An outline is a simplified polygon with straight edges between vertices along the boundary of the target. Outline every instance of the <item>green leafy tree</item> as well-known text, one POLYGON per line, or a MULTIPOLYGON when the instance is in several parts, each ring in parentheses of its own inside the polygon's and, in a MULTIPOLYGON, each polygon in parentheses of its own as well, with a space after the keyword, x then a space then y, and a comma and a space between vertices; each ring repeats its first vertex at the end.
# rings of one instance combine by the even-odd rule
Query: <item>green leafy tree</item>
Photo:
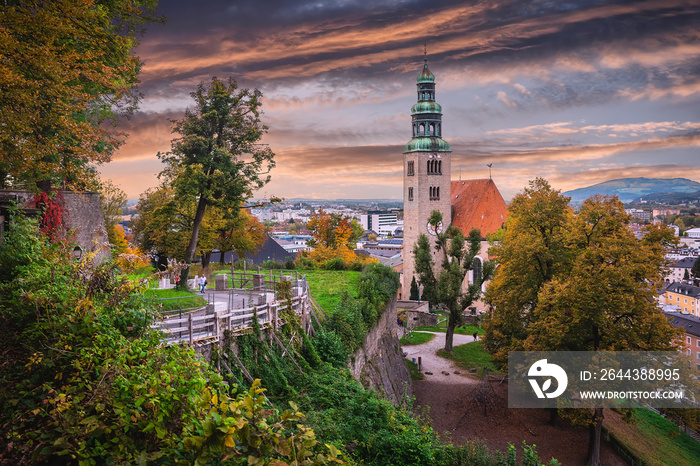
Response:
POLYGON ((568 205, 570 199, 553 190, 546 180, 537 177, 522 193, 515 194, 508 208, 508 217, 503 231, 499 233, 499 241, 493 244, 489 252, 499 266, 486 292, 486 299, 497 311, 491 314, 484 327, 486 337, 483 344, 500 367, 506 367, 509 351, 523 351, 528 327, 534 317, 528 311, 537 307, 539 291, 558 271, 571 261, 570 254, 565 247, 565 232, 574 214, 568 205))
POLYGON ((438 305, 437 294, 437 281, 434 270, 434 262, 432 258, 430 242, 427 235, 421 234, 418 238, 417 242, 413 250, 415 265, 415 269, 419 282, 422 287, 422 292, 421 296, 423 300, 427 301, 432 308, 438 305))
POLYGON ((420 294, 418 284, 417 284, 415 276, 412 279, 410 289, 410 300, 417 301, 420 299, 420 294))
POLYGON ((696 259, 690 271, 690 273, 694 279, 700 279, 700 260, 696 259))
POLYGON ((184 259, 185 251, 190 237, 192 217, 192 209, 190 205, 178 203, 174 190, 165 183, 156 188, 152 188, 141 194, 139 201, 136 207, 138 215, 131 223, 135 240, 142 249, 163 258, 174 258, 180 260, 184 259))
MULTIPOLYGON (((416 269, 424 286, 424 296, 428 294, 436 304, 440 304, 446 307, 449 313, 444 350, 452 352, 454 331, 457 326, 461 325, 463 312, 481 295, 481 288, 484 282, 489 279, 493 269, 492 264, 488 261, 484 264, 481 274, 465 287, 465 278, 469 271, 473 269, 476 258, 480 250, 481 236, 480 231, 476 229, 471 230, 466 240, 460 229, 451 225, 446 232, 437 235, 436 249, 443 252, 443 260, 436 279, 434 275, 432 258, 429 249, 429 241, 425 235, 420 235, 418 242, 414 250, 416 269), (423 279, 429 284, 427 290, 423 279)), ((435 226, 443 220, 440 211, 433 211, 429 219, 429 223, 435 226)))
POLYGON ((123 134, 116 132, 107 123, 119 114, 128 113, 134 109, 139 97, 135 89, 140 62, 133 52, 144 24, 155 20, 156 0, 58 0, 52 1, 17 0, 6 2, 0 10, 0 158, 0 187, 6 187, 18 182, 51 182, 77 189, 96 188, 96 174, 89 164, 107 162, 123 140, 123 134))
POLYGON ((268 236, 268 228, 263 225, 257 218, 244 209, 238 209, 229 216, 224 216, 224 223, 220 229, 217 244, 218 249, 222 252, 221 257, 221 261, 223 264, 224 257, 223 252, 233 250, 239 259, 245 260, 247 254, 255 252, 265 244, 268 236))
MULTIPOLYGON (((260 116, 262 112, 261 93, 257 90, 239 89, 236 81, 231 78, 225 81, 213 77, 209 86, 202 83, 191 95, 195 102, 194 108, 188 109, 183 119, 174 122, 174 131, 181 136, 173 140, 171 152, 158 155, 168 166, 165 171, 175 171, 173 185, 176 195, 184 202, 192 202, 195 206, 190 238, 185 250, 185 261, 190 264, 197 248, 200 229, 208 207, 213 206, 229 209, 236 209, 258 189, 265 185, 270 179, 269 172, 274 166, 274 155, 270 148, 259 143, 267 127, 261 124, 260 116)), ((180 283, 186 283, 187 271, 185 271, 180 283)))
MULTIPOLYGON (((595 196, 585 201, 576 217, 569 215, 565 204, 567 200, 542 180, 536 180, 511 206, 505 237, 493 250, 500 266, 486 296, 495 310, 486 324, 485 345, 504 366, 504 348, 521 348, 528 351, 652 351, 675 350, 679 332, 670 325, 656 304, 655 294, 663 282, 664 248, 672 244, 674 239, 670 230, 663 226, 647 225, 645 237, 639 241, 628 228, 630 218, 616 197, 595 196), (530 283, 536 287, 528 300, 513 299, 515 291, 506 286, 522 279, 523 267, 548 271, 536 276, 530 283), (542 267, 542 252, 534 256, 522 239, 543 240, 547 239, 554 248, 548 256, 547 267, 542 267), (554 225, 550 230, 532 228, 532 219, 539 217, 544 224, 554 225), (551 212, 549 222, 539 215, 544 212, 551 212)), ((588 464, 600 465, 600 436, 603 420, 603 409, 592 409, 586 422, 591 428, 588 464)), ((583 411, 577 411, 571 416, 580 419, 583 411)))

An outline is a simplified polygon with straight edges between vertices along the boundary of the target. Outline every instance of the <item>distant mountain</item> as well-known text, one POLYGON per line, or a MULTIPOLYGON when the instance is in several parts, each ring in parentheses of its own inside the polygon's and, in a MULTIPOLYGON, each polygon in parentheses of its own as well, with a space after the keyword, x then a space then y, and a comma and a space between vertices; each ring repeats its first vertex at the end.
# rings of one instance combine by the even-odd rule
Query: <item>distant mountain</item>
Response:
POLYGON ((591 186, 570 191, 564 192, 563 195, 570 196, 572 203, 579 203, 595 194, 610 195, 617 195, 623 203, 628 203, 636 199, 643 198, 651 194, 664 193, 693 193, 700 190, 700 183, 684 178, 665 179, 635 178, 624 178, 601 183, 591 186))

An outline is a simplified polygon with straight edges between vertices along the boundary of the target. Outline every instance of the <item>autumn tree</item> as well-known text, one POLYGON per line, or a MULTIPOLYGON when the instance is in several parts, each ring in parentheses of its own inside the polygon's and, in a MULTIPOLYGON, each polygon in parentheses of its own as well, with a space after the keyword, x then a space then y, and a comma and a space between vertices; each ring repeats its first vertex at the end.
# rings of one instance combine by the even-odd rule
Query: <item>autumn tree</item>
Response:
MULTIPOLYGON (((159 154, 159 158, 167 165, 166 169, 176 173, 173 185, 176 195, 184 202, 192 202, 196 207, 189 241, 185 250, 185 261, 190 264, 196 252, 200 231, 207 209, 212 206, 228 209, 236 209, 258 189, 265 185, 270 179, 269 172, 274 166, 274 155, 268 146, 260 144, 260 140, 268 128, 261 123, 260 116, 262 112, 261 92, 257 90, 240 89, 234 79, 222 80, 213 77, 209 85, 202 83, 191 95, 195 102, 194 107, 187 110, 183 119, 175 121, 173 132, 181 136, 173 140, 171 153, 159 154)), ((187 271, 180 281, 186 283, 187 271)))
POLYGON ((51 182, 76 189, 96 187, 96 175, 90 164, 109 161, 114 151, 121 143, 124 135, 115 131, 108 123, 134 109, 139 97, 135 89, 140 62, 133 52, 145 23, 155 20, 156 0, 57 0, 53 1, 17 0, 4 3, 0 11, 0 143, 0 187, 8 187, 18 183, 51 182))
MULTIPOLYGON (((629 229, 630 218, 616 197, 595 196, 585 201, 575 218, 567 206, 569 199, 552 190, 546 181, 537 179, 511 203, 502 241, 491 250, 499 265, 487 294, 487 299, 494 309, 485 326, 485 346, 501 366, 506 366, 508 350, 543 351, 653 351, 674 350, 678 331, 672 328, 658 307, 654 298, 663 281, 664 248, 673 242, 673 234, 664 226, 652 225, 645 227, 646 235, 639 241, 629 229)), ((603 418, 602 407, 590 411, 587 423, 590 427, 589 464, 599 466, 600 440, 603 418)))
POLYGON ((486 292, 486 300, 498 311, 491 314, 484 327, 486 335, 484 346, 492 355, 498 366, 506 367, 509 351, 522 351, 527 334, 527 328, 533 316, 527 311, 537 307, 539 291, 555 274, 571 260, 564 244, 566 229, 573 216, 573 212, 568 206, 570 199, 553 190, 546 180, 537 177, 522 193, 515 194, 508 208, 509 213, 504 229, 499 235, 499 240, 489 249, 489 254, 499 266, 486 292))
POLYGON ((268 228, 263 225, 256 217, 252 215, 245 209, 238 209, 235 214, 230 218, 226 218, 219 231, 218 241, 217 239, 218 248, 221 252, 221 261, 223 264, 224 251, 234 251, 240 260, 245 260, 247 254, 255 252, 265 244, 268 236, 268 228))
POLYGON ((357 240, 363 235, 364 231, 357 221, 345 215, 333 213, 324 212, 322 208, 311 215, 307 223, 307 227, 311 232, 313 239, 308 242, 309 246, 315 247, 322 246, 332 249, 337 249, 343 247, 354 249, 356 245, 357 240))
POLYGON ((307 227, 311 231, 313 238, 306 243, 313 248, 313 251, 302 251, 297 258, 304 259, 309 259, 317 265, 321 265, 330 261, 336 261, 338 266, 342 268, 344 264, 354 264, 360 267, 371 260, 366 256, 359 256, 355 254, 354 249, 357 241, 365 231, 356 220, 344 215, 326 212, 321 209, 310 216, 307 227))
POLYGON ((119 253, 124 252, 126 245, 126 240, 123 236, 123 230, 120 238, 117 229, 117 225, 120 219, 122 210, 127 204, 127 196, 125 192, 111 182, 108 178, 100 183, 100 199, 109 242, 113 245, 118 245, 117 250, 113 249, 113 253, 119 253))
MULTIPOLYGON (((436 238, 436 249, 442 252, 442 261, 436 277, 434 272, 435 268, 430 251, 430 243, 426 235, 421 234, 413 251, 415 259, 416 271, 423 286, 423 297, 434 305, 440 304, 446 307, 449 313, 444 350, 452 353, 454 331, 463 321, 463 312, 480 297, 482 284, 491 277, 493 266, 488 261, 483 264, 482 273, 465 286, 465 279, 469 271, 474 269, 474 265, 481 247, 481 232, 477 229, 472 229, 466 239, 460 229, 452 225, 445 232, 438 234, 436 238)), ((433 211, 428 221, 436 227, 442 220, 442 214, 438 211, 433 211)))

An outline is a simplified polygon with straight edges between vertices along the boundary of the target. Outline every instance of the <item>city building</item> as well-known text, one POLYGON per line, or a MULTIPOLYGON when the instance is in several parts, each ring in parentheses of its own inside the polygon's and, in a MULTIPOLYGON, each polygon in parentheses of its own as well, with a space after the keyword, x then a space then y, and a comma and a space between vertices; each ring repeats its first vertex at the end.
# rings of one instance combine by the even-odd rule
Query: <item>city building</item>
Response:
POLYGON ((686 271, 690 278, 690 271, 695 263, 696 259, 695 257, 685 257, 678 260, 673 264, 669 266, 670 271, 665 279, 666 283, 680 282, 685 279, 686 271))
POLYGON ((700 316, 700 287, 674 282, 666 288, 664 295, 666 304, 678 306, 681 312, 688 313, 695 316, 700 316))
POLYGON ((700 369, 700 318, 693 316, 677 312, 664 312, 665 315, 673 327, 684 329, 683 342, 683 349, 681 350, 691 357, 696 364, 696 368, 700 369))
MULTIPOLYGON (((412 138, 406 145, 403 152, 403 196, 404 204, 402 297, 409 297, 411 281, 416 274, 413 253, 413 249, 421 234, 427 235, 433 247, 437 236, 451 224, 456 224, 466 236, 472 228, 479 228, 483 238, 501 227, 506 218, 507 207, 492 179, 451 181, 451 147, 443 140, 442 107, 436 101, 436 90, 435 77, 429 68, 426 58, 422 69, 417 78, 417 103, 411 108, 412 124, 412 138), (433 210, 441 213, 442 221, 434 229, 428 221, 433 210)), ((433 260, 438 268, 442 262, 439 254, 432 246, 433 260)), ((482 247, 479 260, 487 260, 486 247, 482 247)))
POLYGON ((396 212, 378 211, 369 211, 365 214, 359 214, 359 224, 366 230, 372 230, 381 235, 393 234, 402 224, 398 219, 396 212))
POLYGON ((634 218, 647 222, 650 222, 652 219, 652 211, 643 210, 639 209, 625 209, 625 212, 630 215, 634 218))
POLYGON ((685 235, 693 239, 700 239, 700 228, 695 228, 687 230, 686 229, 685 235))

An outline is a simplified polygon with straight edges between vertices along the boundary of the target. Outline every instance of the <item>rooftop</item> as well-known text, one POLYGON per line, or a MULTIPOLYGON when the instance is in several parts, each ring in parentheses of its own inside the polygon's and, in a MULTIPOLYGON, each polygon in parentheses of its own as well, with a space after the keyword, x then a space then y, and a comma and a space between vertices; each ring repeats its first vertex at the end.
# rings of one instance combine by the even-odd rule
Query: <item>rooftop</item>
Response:
POLYGON ((688 314, 684 314, 676 312, 664 312, 665 315, 672 325, 676 328, 683 328, 686 333, 700 338, 700 318, 688 314))
POLYGON ((507 217, 507 207, 498 189, 492 179, 479 179, 475 180, 451 181, 451 203, 453 211, 452 223, 459 228, 467 236, 473 227, 481 231, 482 237, 495 232, 502 226, 507 217))

